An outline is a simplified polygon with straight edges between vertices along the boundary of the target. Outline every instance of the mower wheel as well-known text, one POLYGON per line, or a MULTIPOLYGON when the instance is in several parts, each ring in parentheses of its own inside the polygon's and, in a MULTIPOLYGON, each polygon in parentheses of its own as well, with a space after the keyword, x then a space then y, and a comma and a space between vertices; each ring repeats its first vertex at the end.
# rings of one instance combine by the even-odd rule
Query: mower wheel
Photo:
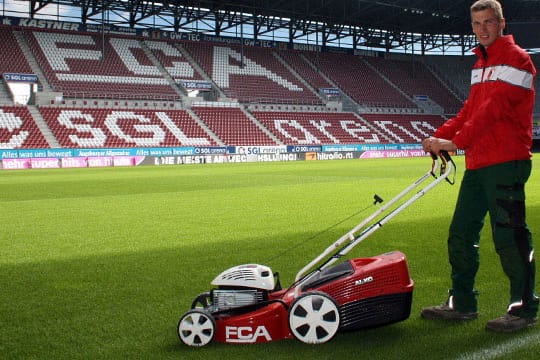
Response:
POLYGON ((177 329, 180 340, 185 344, 189 346, 200 347, 204 346, 211 342, 215 334, 216 326, 215 321, 211 315, 211 314, 204 310, 200 309, 192 309, 182 316, 178 323, 177 329))
POLYGON ((212 301, 212 298, 210 292, 205 292, 200 294, 196 297, 192 303, 191 309, 202 308, 206 308, 210 306, 212 301))
POLYGON ((340 321, 340 315, 336 302, 328 295, 321 292, 308 292, 298 297, 292 304, 289 310, 288 318, 290 330, 296 338, 302 342, 312 344, 317 344, 324 343, 332 339, 339 329, 340 321))

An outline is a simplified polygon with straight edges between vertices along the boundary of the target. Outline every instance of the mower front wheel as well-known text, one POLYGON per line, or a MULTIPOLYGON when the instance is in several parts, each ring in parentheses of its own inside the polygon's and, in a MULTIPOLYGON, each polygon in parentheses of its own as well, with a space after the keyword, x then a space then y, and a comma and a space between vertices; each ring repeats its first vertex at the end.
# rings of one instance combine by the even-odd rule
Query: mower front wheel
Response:
POLYGON ((290 330, 297 339, 305 343, 316 344, 324 343, 332 339, 338 331, 340 323, 340 314, 336 302, 328 295, 322 292, 308 292, 298 297, 292 304, 289 310, 288 318, 290 330))
POLYGON ((215 334, 216 326, 215 321, 209 312, 201 309, 192 309, 182 316, 177 327, 178 335, 181 341, 188 346, 201 347, 207 345, 212 341, 215 334))

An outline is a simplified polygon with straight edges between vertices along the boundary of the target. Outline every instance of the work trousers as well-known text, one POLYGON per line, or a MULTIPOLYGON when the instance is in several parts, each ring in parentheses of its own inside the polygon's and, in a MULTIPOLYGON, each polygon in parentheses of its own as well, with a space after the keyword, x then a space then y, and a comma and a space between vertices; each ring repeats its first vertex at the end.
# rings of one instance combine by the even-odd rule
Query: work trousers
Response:
POLYGON ((538 309, 538 298, 535 294, 535 265, 532 238, 526 223, 525 208, 525 185, 531 173, 531 160, 525 161, 513 161, 473 170, 466 170, 460 188, 457 203, 449 230, 448 251, 451 270, 452 287, 449 292, 455 309, 463 312, 477 312, 477 292, 474 287, 475 277, 479 267, 479 249, 480 235, 487 214, 489 213, 492 230, 492 235, 496 251, 499 256, 503 269, 509 280, 510 286, 510 299, 508 312, 519 317, 535 317, 538 309))

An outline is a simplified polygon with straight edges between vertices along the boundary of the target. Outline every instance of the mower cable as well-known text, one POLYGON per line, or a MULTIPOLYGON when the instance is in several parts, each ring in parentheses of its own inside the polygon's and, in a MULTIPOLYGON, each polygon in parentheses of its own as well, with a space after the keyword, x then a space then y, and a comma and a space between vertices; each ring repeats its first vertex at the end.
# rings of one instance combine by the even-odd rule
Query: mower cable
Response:
MULTIPOLYGON (((354 217, 366 211, 372 207, 377 205, 378 203, 382 203, 384 200, 376 194, 374 196, 374 203, 356 212, 344 219, 326 228, 307 239, 307 241, 310 241, 329 231, 337 226, 354 217)), ((299 247, 303 243, 299 243, 290 247, 286 249, 269 259, 268 259, 266 263, 269 263, 277 258, 282 256, 287 253, 299 247)))

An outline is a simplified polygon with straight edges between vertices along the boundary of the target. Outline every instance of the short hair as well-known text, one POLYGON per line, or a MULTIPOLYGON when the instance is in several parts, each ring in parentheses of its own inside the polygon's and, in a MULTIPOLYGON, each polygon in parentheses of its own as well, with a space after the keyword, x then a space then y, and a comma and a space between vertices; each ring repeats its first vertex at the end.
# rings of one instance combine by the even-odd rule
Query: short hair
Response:
POLYGON ((489 9, 493 9, 499 20, 504 18, 501 4, 496 0, 477 0, 470 8, 471 14, 472 16, 472 13, 489 9))

